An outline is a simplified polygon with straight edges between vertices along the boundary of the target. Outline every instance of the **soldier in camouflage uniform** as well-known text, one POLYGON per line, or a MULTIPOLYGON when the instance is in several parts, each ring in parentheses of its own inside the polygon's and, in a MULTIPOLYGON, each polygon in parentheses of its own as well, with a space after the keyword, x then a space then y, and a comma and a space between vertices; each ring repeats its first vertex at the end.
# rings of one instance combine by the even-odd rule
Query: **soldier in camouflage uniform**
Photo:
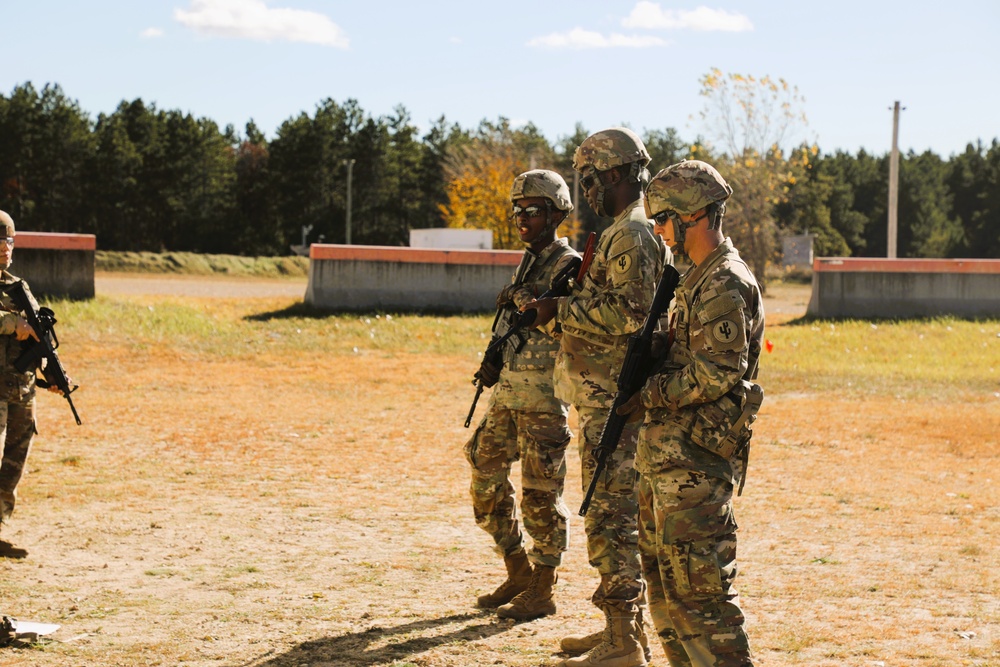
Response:
MULTIPOLYGON (((464 449, 472 468, 471 492, 476 523, 490 534, 505 562, 508 578, 492 593, 479 597, 478 606, 497 609, 499 617, 523 620, 553 614, 556 610, 552 591, 561 557, 568 546, 568 511, 562 498, 566 469, 565 454, 571 435, 567 422, 568 406, 554 396, 552 375, 558 343, 553 325, 540 330, 530 328, 506 341, 501 369, 485 359, 476 377, 487 386, 495 385, 486 415, 464 449), (521 459, 523 493, 520 507, 524 528, 533 540, 531 551, 526 553, 510 478, 512 462, 521 459)), ((573 208, 566 183, 559 174, 546 170, 531 170, 515 178, 510 196, 513 207, 512 220, 527 248, 510 285, 505 286, 498 296, 498 315, 494 325, 494 337, 502 336, 515 320, 519 308, 547 290, 554 276, 578 255, 563 238, 556 238, 556 228, 573 208)))
MULTIPOLYGON (((35 333, 6 293, 0 292, 0 392, 0 424, 3 455, 0 465, 0 525, 8 521, 15 507, 16 488, 22 476, 35 431, 35 375, 34 371, 20 372, 12 365, 21 353, 21 343, 30 337, 37 340, 35 333)), ((0 211, 0 286, 11 284, 20 279, 6 271, 11 263, 15 234, 14 221, 7 212, 0 211)))
MULTIPOLYGON (((582 488, 587 490, 596 466, 595 450, 617 391, 616 380, 624 358, 628 336, 640 330, 652 302, 656 284, 665 262, 672 261, 662 241, 655 236, 643 209, 642 189, 649 176, 646 166, 651 160, 639 136, 625 128, 613 128, 592 134, 576 149, 573 166, 582 176, 581 184, 588 202, 596 213, 614 220, 600 236, 593 261, 580 287, 569 296, 535 302, 540 323, 554 317, 563 331, 555 372, 556 395, 577 407, 580 423, 579 451, 582 463, 582 488)), ((647 665, 648 655, 641 611, 643 587, 637 542, 637 474, 634 463, 638 423, 627 426, 599 482, 585 521, 590 564, 597 568, 602 579, 591 600, 606 614, 606 628, 593 634, 568 636, 561 641, 561 648, 569 654, 587 653, 561 663, 572 666, 633 667, 647 665)))
POLYGON ((676 256, 687 256, 692 264, 676 291, 670 331, 658 332, 654 347, 667 351, 663 366, 621 410, 621 414, 646 410, 635 463, 640 472, 640 546, 652 617, 672 667, 753 667, 752 659, 734 580, 736 573, 736 525, 732 505, 733 487, 743 482, 753 422, 764 395, 754 382, 763 338, 764 317, 760 289, 749 267, 720 229, 726 200, 733 191, 714 167, 694 159, 669 166, 654 177, 646 190, 646 212, 676 256))

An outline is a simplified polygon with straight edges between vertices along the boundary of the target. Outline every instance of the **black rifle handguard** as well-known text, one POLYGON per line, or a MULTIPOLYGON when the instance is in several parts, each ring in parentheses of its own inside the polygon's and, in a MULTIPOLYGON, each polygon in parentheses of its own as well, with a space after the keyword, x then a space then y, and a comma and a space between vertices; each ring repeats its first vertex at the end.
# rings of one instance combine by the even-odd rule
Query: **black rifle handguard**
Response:
POLYGON ((619 375, 617 384, 618 390, 604 426, 599 444, 595 450, 597 462, 590 484, 579 511, 579 516, 585 516, 597 486, 599 476, 603 473, 608 459, 615 451, 629 417, 625 415, 619 415, 618 410, 637 392, 641 390, 652 369, 654 361, 651 354, 651 341, 659 319, 672 300, 680 278, 679 274, 673 266, 666 265, 657 287, 652 305, 642 328, 639 333, 629 337, 626 353, 619 375))

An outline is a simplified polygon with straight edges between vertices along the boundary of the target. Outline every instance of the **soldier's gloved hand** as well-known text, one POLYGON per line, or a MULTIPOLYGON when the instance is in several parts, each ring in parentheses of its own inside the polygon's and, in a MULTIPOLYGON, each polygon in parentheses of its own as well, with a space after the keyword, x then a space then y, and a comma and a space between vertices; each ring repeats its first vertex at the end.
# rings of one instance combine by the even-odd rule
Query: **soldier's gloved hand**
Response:
POLYGON ((658 331, 653 334, 651 340, 650 353, 653 358, 659 360, 664 359, 668 351, 669 343, 669 334, 664 331, 658 331))
POLYGON ((493 387, 499 380, 501 367, 494 364, 485 358, 481 364, 479 369, 474 376, 481 382, 484 387, 493 387))
POLYGON ((498 309, 513 302, 513 296, 514 292, 519 286, 511 284, 502 288, 497 297, 496 306, 498 309))
POLYGON ((15 325, 15 336, 18 341, 26 341, 29 337, 37 341, 39 340, 37 335, 29 323, 22 317, 18 316, 15 325))
POLYGON ((644 418, 646 409, 641 400, 641 392, 636 392, 623 404, 615 412, 620 416, 627 417, 627 422, 633 422, 644 418))

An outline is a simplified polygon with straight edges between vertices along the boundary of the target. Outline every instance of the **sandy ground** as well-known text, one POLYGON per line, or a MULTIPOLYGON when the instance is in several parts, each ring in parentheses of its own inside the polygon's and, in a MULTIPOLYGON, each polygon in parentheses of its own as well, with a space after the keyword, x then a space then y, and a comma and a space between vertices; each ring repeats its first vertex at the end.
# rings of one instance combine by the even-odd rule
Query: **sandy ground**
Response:
MULTIPOLYGON (((460 451, 470 432, 460 426, 471 398, 469 358, 374 349, 327 356, 288 355, 272 345, 267 323, 248 330, 246 350, 231 357, 150 337, 136 342, 116 331, 80 331, 63 345, 85 387, 75 395, 85 426, 75 426, 62 399, 39 397, 39 434, 14 520, 2 535, 23 553, 0 558, 0 606, 5 614, 62 625, 51 643, 0 651, 2 667, 375 667, 535 666, 552 664, 562 634, 601 627, 600 613, 587 601, 596 583, 576 517, 557 588, 558 615, 530 623, 510 624, 474 607, 474 599, 501 580, 500 562, 471 518, 468 497, 468 467, 460 451)), ((756 433, 750 480, 736 507, 740 523, 740 589, 759 666, 1000 667, 1000 487, 997 483, 1000 419, 994 403, 921 401, 887 403, 849 396, 791 393, 770 385, 756 433)), ((302 296, 304 282, 100 276, 97 292, 152 307, 171 298, 199 308, 239 308, 249 314, 277 312, 302 296), (264 292, 296 287, 292 297, 264 292)), ((779 326, 805 312, 808 287, 772 288, 766 301, 770 326, 779 326)), ((582 491, 570 481, 565 501, 578 508, 582 491)), ((579 480, 579 459, 569 456, 569 480, 579 480)), ((666 665, 657 645, 653 665, 666 665)))

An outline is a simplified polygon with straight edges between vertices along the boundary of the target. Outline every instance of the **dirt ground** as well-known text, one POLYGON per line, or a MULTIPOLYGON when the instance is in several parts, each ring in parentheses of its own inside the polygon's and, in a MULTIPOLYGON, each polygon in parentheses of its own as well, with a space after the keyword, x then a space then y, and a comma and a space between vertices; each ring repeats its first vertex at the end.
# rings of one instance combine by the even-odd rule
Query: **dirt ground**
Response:
MULTIPOLYGON (((470 360, 447 355, 364 354, 288 359, 264 349, 235 367, 232 361, 164 343, 135 349, 115 337, 89 331, 86 343, 73 346, 73 370, 86 387, 75 395, 85 425, 77 428, 61 398, 39 397, 39 433, 14 519, 1 536, 26 554, 0 559, 0 607, 5 615, 62 625, 51 643, 0 651, 3 667, 184 665, 242 667, 545 665, 554 660, 563 633, 600 628, 600 614, 588 601, 597 579, 587 562, 580 520, 576 521, 557 590, 558 615, 525 624, 504 623, 474 607, 475 597, 498 584, 502 568, 471 516, 462 446, 469 433, 461 424, 471 399, 470 360)), ((749 482, 736 506, 741 528, 739 585, 759 666, 1000 666, 1000 487, 997 483, 999 416, 995 403, 884 402, 766 388, 768 395, 756 432, 749 482)), ((170 280, 176 291, 155 296, 211 306, 217 299, 236 299, 250 311, 272 312, 302 296, 257 292, 245 281, 170 280)), ((804 313, 809 288, 772 289, 767 304, 771 327, 804 313)), ((97 293, 146 302, 138 279, 101 277, 97 293)), ((582 494, 571 482, 566 503, 575 510, 582 494)), ((570 457, 569 480, 579 480, 578 458, 570 457)), ((666 665, 657 645, 653 665, 666 665)))

